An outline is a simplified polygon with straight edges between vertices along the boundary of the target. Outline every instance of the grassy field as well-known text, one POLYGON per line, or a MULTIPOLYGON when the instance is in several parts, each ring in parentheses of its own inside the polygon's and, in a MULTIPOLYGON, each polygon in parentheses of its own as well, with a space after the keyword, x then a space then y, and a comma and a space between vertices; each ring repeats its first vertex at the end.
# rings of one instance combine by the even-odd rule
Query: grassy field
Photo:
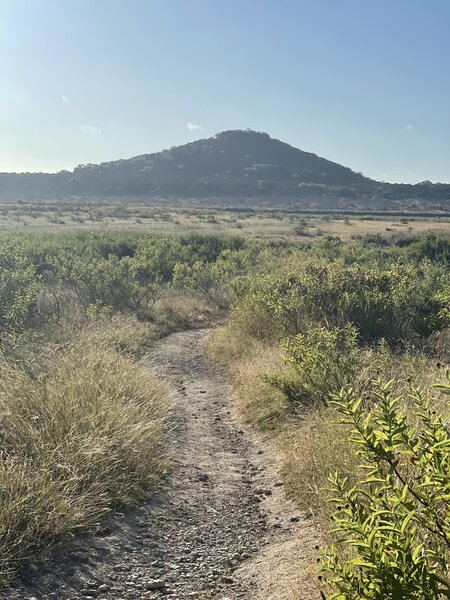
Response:
POLYGON ((211 233, 232 234, 258 239, 280 239, 289 240, 318 238, 331 235, 340 237, 343 241, 358 240, 365 236, 380 235, 387 239, 407 235, 415 235, 428 232, 450 233, 450 217, 396 216, 352 215, 322 214, 312 215, 294 211, 240 210, 199 207, 165 207, 161 206, 81 203, 77 204, 34 203, 30 204, 0 204, 0 232, 35 231, 69 231, 98 229, 103 230, 128 230, 161 233, 211 233))

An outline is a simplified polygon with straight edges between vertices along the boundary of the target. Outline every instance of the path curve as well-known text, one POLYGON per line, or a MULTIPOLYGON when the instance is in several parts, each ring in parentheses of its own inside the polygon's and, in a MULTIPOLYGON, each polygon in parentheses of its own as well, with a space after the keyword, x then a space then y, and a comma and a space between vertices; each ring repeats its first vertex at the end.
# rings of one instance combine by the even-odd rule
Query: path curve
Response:
POLYGON ((158 343, 150 357, 152 367, 160 377, 173 386, 177 421, 174 450, 175 471, 149 502, 124 516, 112 518, 95 537, 78 541, 56 560, 44 567, 29 566, 14 588, 0 593, 0 598, 15 600, 70 600, 96 598, 100 600, 126 600, 155 599, 167 595, 174 598, 278 600, 318 598, 318 593, 310 588, 304 565, 310 564, 312 550, 316 542, 314 527, 285 499, 279 475, 279 457, 258 436, 242 426, 230 402, 231 395, 219 368, 203 355, 201 347, 202 331, 194 330, 172 334, 158 343))

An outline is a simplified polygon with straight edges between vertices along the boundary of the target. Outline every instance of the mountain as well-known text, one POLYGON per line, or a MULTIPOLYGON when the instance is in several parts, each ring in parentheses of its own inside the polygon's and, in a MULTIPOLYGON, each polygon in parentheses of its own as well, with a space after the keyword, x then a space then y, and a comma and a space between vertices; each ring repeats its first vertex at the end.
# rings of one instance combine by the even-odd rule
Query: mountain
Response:
POLYGON ((310 207, 352 206, 359 208, 368 205, 379 207, 391 202, 393 209, 415 201, 447 208, 450 203, 450 185, 425 183, 416 185, 390 184, 377 182, 329 160, 293 147, 266 134, 248 130, 224 131, 212 137, 156 153, 137 156, 133 158, 95 164, 80 165, 71 172, 63 171, 55 174, 37 173, 0 173, 0 200, 21 200, 84 198, 105 198, 129 200, 148 199, 190 199, 232 203, 260 200, 264 203, 288 202, 310 207))

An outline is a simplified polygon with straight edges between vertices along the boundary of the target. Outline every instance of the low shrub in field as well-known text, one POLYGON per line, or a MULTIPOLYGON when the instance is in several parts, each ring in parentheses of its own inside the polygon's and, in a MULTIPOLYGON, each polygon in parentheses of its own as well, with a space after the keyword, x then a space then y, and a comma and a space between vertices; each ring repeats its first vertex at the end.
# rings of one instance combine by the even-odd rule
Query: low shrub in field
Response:
POLYGON ((135 259, 127 256, 120 258, 111 255, 108 259, 100 258, 91 258, 88 262, 84 257, 63 261, 58 267, 59 275, 66 286, 70 288, 82 307, 86 309, 93 304, 100 304, 116 311, 136 311, 142 308, 150 306, 160 296, 160 287, 152 278, 142 278, 140 265, 135 259))
POLYGON ((309 324, 316 323, 329 327, 343 327, 350 323, 356 327, 362 342, 375 342, 383 338, 393 346, 401 345, 410 338, 424 338, 446 327, 449 321, 445 307, 449 305, 445 295, 448 275, 445 269, 428 263, 417 265, 393 264, 389 268, 352 266, 330 263, 307 261, 294 269, 290 268, 282 272, 253 278, 232 311, 236 325, 258 339, 274 340, 304 332, 309 324))
POLYGON ((191 265, 184 263, 177 263, 175 266, 173 279, 174 285, 189 290, 200 297, 216 305, 226 306, 230 304, 224 288, 223 276, 221 268, 221 262, 217 261, 211 264, 198 261, 191 265))
MULTIPOLYGON (((364 401, 356 396, 351 388, 341 391, 335 400, 343 424, 351 428, 349 442, 355 444, 367 476, 354 486, 349 486, 347 479, 336 474, 330 477, 336 510, 334 514, 335 532, 342 543, 351 549, 351 555, 345 559, 334 546, 324 551, 323 570, 331 593, 328 600, 382 600, 386 598, 433 600, 450 597, 450 587, 448 562, 450 555, 450 514, 448 508, 450 497, 450 434, 447 415, 440 411, 433 402, 417 389, 412 391, 410 399, 415 408, 417 423, 413 426, 406 414, 399 406, 400 399, 391 393, 390 384, 384 385, 375 381, 371 395, 364 401)), ((450 395, 450 385, 437 386, 450 395)))
POLYGON ((133 504, 149 495, 168 468, 166 456, 169 409, 168 396, 151 374, 125 356, 120 354, 101 341, 102 336, 97 332, 91 336, 85 331, 80 338, 46 358, 46 370, 33 373, 1 357, 0 367, 0 579, 5 580, 24 562, 41 558, 52 544, 77 532, 94 528, 107 512, 133 504))
POLYGON ((0 335, 9 335, 14 337, 20 334, 29 327, 34 326, 37 322, 37 304, 40 288, 34 273, 33 269, 24 264, 10 268, 5 268, 1 261, 2 258, 0 254, 0 335))
POLYGON ((310 325, 305 334, 299 334, 286 340, 282 344, 285 354, 285 359, 290 368, 283 373, 265 375, 266 380, 283 393, 292 406, 312 407, 320 403, 325 403, 331 394, 352 381, 357 375, 361 367, 361 355, 357 343, 357 330, 350 325, 339 328, 326 328, 321 325, 310 325))
POLYGON ((406 246, 408 249, 407 253, 410 257, 418 262, 424 259, 427 259, 437 263, 450 264, 450 239, 441 235, 429 234, 416 238, 402 238, 395 243, 399 246, 406 246))

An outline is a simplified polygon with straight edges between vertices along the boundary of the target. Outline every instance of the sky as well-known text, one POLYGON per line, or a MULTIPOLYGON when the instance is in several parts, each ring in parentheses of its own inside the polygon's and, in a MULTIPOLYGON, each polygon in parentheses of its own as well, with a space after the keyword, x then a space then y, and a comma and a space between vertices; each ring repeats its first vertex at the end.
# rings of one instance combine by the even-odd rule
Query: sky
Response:
POLYGON ((53 171, 153 152, 213 135, 227 129, 255 129, 378 179, 392 182, 450 181, 450 0, 0 0, 0 171, 53 171))

